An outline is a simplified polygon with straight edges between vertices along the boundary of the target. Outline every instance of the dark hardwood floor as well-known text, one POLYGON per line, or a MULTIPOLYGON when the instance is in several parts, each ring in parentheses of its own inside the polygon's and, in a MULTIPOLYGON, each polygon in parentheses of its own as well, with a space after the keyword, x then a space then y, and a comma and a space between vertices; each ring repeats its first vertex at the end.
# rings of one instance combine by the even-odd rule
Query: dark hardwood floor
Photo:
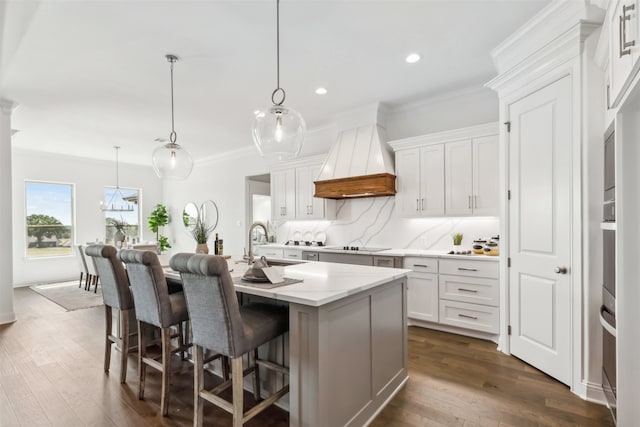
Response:
MULTIPOLYGON (((102 369, 104 345, 104 308, 98 307, 68 312, 27 288, 15 290, 15 305, 18 321, 11 325, 0 326, 0 426, 192 426, 192 377, 190 373, 173 378, 169 417, 159 416, 159 373, 148 369, 145 401, 137 400, 137 364, 134 354, 130 356, 127 384, 120 385, 118 379, 119 367, 117 355, 112 355, 111 375, 105 375, 102 369)), ((409 381, 371 425, 376 426, 614 426, 606 408, 580 399, 564 386, 515 358, 497 352, 493 343, 419 328, 409 328, 409 381)), ((288 426, 288 413, 276 407, 272 407, 247 424, 251 426, 288 426)), ((231 426, 231 416, 205 403, 206 426, 231 426)), ((251 395, 245 392, 245 399, 251 404, 251 395)))

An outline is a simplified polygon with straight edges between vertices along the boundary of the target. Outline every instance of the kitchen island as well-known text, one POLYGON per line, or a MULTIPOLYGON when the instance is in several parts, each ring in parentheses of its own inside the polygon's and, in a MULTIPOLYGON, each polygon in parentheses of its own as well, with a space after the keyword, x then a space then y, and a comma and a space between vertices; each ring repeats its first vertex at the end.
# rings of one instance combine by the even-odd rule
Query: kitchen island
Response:
MULTIPOLYGON (((236 284, 236 290, 246 295, 267 298, 288 304, 290 316, 288 352, 285 345, 284 361, 288 361, 290 369, 289 409, 291 426, 329 427, 365 425, 382 409, 407 380, 407 358, 406 295, 408 270, 318 262, 282 267, 284 277, 303 280, 291 285, 267 289, 241 284, 236 284)), ((240 276, 243 272, 243 264, 234 264, 232 275, 240 276)), ((262 384, 268 393, 270 384, 262 384)))

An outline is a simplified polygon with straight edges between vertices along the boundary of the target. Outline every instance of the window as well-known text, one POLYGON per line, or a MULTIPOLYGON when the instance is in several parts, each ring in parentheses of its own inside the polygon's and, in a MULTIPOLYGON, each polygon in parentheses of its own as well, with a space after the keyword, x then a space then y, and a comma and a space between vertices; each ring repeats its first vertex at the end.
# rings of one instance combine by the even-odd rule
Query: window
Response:
POLYGON ((30 181, 25 181, 27 258, 66 256, 72 255, 73 229, 73 205, 74 185, 70 184, 30 181))
POLYGON ((116 234, 120 230, 126 237, 126 242, 131 243, 136 243, 140 237, 140 231, 139 227, 140 219, 139 205, 140 195, 140 190, 123 188, 105 187, 103 208, 105 216, 106 238, 105 242, 119 247, 118 242, 115 241, 116 234))

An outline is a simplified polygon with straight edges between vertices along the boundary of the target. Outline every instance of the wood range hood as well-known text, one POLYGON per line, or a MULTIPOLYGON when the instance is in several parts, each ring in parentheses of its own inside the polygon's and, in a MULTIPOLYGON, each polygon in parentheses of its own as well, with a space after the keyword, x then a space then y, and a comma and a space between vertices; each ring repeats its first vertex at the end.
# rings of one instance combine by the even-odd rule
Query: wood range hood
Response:
POLYGON ((342 127, 343 131, 339 132, 337 140, 332 146, 316 180, 314 197, 334 199, 344 199, 373 197, 392 196, 396 194, 396 182, 393 152, 387 143, 385 128, 382 124, 383 120, 381 104, 376 104, 351 114, 349 120, 367 124, 348 127, 342 127))

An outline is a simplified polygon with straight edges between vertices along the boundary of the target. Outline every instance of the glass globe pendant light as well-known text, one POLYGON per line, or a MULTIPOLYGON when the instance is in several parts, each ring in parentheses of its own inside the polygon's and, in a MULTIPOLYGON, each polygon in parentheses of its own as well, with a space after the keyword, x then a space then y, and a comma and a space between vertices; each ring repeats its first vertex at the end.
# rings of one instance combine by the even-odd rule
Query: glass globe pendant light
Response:
POLYGON ((166 58, 170 64, 171 76, 171 130, 169 138, 169 142, 158 147, 153 151, 152 160, 153 167, 158 177, 171 180, 179 180, 186 179, 190 174, 193 168, 193 159, 187 150, 183 147, 176 143, 177 137, 174 124, 174 102, 173 73, 174 63, 178 60, 177 56, 168 54, 166 58))
POLYGON ((300 113, 283 105, 286 97, 284 89, 280 87, 280 78, 279 73, 280 69, 279 30, 279 0, 277 0, 277 85, 271 96, 273 105, 264 110, 255 112, 252 128, 252 136, 260 155, 264 157, 272 157, 282 160, 296 157, 301 150, 306 128, 305 122, 300 113))

